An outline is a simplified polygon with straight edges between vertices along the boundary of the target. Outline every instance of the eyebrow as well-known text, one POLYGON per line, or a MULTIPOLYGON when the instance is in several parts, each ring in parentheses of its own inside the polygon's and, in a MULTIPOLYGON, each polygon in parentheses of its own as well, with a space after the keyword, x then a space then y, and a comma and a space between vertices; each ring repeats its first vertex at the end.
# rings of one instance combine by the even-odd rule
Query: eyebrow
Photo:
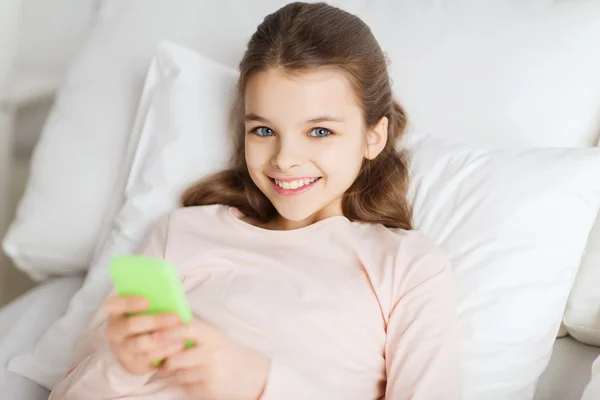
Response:
MULTIPOLYGON (((334 122, 343 122, 345 119, 328 115, 323 115, 307 120, 306 123, 334 122)), ((245 115, 245 121, 248 122, 253 121, 267 123, 271 122, 266 118, 253 113, 245 115)))

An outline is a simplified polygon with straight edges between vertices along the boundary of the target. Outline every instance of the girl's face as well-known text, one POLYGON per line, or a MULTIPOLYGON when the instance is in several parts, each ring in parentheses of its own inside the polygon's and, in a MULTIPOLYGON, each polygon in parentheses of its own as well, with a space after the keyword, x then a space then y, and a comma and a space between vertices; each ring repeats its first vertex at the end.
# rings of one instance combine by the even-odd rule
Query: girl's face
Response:
POLYGON ((245 94, 245 123, 246 129, 245 156, 250 175, 253 181, 272 203, 282 218, 278 221, 283 229, 298 228, 335 215, 342 215, 341 200, 344 193, 353 183, 357 176, 364 158, 374 159, 381 151, 387 139, 387 118, 383 118, 372 130, 364 126, 363 113, 355 98, 354 91, 343 73, 333 69, 321 68, 306 72, 291 74, 281 69, 272 69, 253 75, 247 83, 245 94))

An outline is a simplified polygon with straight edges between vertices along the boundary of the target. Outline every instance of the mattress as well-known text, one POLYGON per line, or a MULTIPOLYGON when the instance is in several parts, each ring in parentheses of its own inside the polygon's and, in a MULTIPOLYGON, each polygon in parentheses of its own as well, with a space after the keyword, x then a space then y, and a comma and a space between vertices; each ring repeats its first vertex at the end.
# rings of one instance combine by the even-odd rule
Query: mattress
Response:
MULTIPOLYGON (((58 278, 34 289, 0 310, 0 391, 3 399, 36 400, 46 400, 49 394, 47 390, 27 379, 6 371, 6 364, 13 355, 33 347, 34 344, 56 319, 66 311, 70 299, 82 284, 82 278, 78 277, 58 278)), ((539 382, 535 400, 579 400, 590 379, 592 362, 600 355, 600 347, 587 346, 567 337, 556 340, 551 360, 539 382)))

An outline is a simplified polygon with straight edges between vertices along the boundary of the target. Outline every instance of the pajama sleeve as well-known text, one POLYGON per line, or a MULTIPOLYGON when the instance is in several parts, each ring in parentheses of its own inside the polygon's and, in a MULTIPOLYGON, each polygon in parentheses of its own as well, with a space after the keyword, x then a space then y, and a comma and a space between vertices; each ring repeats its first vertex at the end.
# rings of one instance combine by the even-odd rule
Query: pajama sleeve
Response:
MULTIPOLYGON (((101 309, 94 317, 83 335, 78 342, 71 368, 67 371, 62 379, 55 387, 48 400, 74 400, 78 399, 95 400, 107 400, 118 399, 136 392, 141 394, 148 391, 143 388, 149 381, 152 374, 140 376, 130 374, 122 368, 114 357, 104 336, 107 322, 107 315, 101 309)), ((163 258, 166 245, 168 225, 168 218, 164 217, 150 231, 137 252, 139 254, 155 257, 163 258)))
POLYGON ((459 400, 461 396, 461 365, 460 360, 454 284, 452 271, 444 255, 438 251, 419 256, 416 267, 425 272, 417 274, 420 279, 408 279, 408 289, 397 298, 389 316, 385 351, 387 379, 386 400, 459 400))

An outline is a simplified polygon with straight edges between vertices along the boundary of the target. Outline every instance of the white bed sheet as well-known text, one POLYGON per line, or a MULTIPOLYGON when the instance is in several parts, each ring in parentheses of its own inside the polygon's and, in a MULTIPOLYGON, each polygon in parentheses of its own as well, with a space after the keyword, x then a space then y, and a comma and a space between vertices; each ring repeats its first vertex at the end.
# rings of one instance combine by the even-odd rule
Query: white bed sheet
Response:
MULTIPOLYGON (((0 310, 0 391, 3 399, 36 400, 47 400, 49 392, 30 380, 6 371, 6 363, 15 354, 33 347, 34 344, 56 319, 66 311, 70 299, 82 284, 82 277, 70 277, 66 278, 58 278, 36 288, 0 310)), ((586 346, 567 337, 556 341, 550 363, 538 384, 535 400, 579 400, 590 379, 592 362, 600 355, 600 347, 586 346)))
POLYGON ((70 300, 83 283, 83 277, 65 277, 55 279, 37 287, 22 296, 0 310, 0 391, 2 399, 13 400, 48 400, 49 391, 30 380, 5 370, 8 360, 18 353, 32 348, 42 335, 66 310, 70 300))

